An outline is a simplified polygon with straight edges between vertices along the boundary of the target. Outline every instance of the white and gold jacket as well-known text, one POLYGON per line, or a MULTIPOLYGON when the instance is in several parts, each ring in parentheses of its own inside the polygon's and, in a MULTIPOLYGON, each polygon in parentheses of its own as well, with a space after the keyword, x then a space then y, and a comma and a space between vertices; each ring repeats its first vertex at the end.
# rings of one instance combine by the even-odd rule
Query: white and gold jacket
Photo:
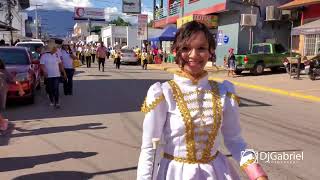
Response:
MULTIPOLYGON (((145 113, 145 117, 143 125, 143 131, 141 151, 138 165, 137 180, 151 179, 151 174, 153 161, 152 138, 160 138, 166 143, 162 146, 163 152, 163 158, 183 165, 186 171, 187 164, 209 164, 214 161, 217 156, 221 138, 223 137, 224 143, 232 155, 232 157, 244 167, 254 162, 253 155, 241 158, 241 151, 245 150, 247 146, 240 133, 239 115, 238 106, 240 101, 231 82, 227 81, 220 83, 208 80, 208 74, 206 73, 196 81, 185 73, 180 71, 175 74, 173 79, 164 83, 157 82, 149 88, 146 98, 141 110, 145 113)), ((158 175, 167 178, 156 178, 159 179, 171 179, 169 177, 173 177, 172 179, 177 179, 177 175, 163 175, 158 175)), ((196 177, 197 170, 189 169, 191 175, 186 175, 196 177)), ((161 172, 169 173, 174 171, 167 169, 161 172)))

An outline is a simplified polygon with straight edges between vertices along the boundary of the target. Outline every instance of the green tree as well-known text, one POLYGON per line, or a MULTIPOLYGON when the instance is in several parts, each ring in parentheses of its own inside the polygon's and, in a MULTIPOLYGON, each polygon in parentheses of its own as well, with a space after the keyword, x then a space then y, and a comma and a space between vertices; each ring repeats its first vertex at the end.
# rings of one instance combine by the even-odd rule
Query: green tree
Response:
POLYGON ((118 15, 118 18, 113 20, 109 22, 111 24, 115 24, 117 26, 131 26, 131 24, 130 23, 125 21, 120 17, 118 15))

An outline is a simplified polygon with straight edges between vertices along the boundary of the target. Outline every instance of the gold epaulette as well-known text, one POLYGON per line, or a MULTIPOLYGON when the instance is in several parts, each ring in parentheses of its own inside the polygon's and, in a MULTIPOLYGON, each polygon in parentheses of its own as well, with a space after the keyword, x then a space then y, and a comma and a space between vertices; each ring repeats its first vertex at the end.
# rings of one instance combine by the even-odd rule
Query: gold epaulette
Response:
POLYGON ((256 162, 256 159, 252 158, 254 159, 250 159, 245 162, 245 163, 240 166, 242 170, 243 169, 244 170, 245 169, 250 165, 256 162))
POLYGON ((164 95, 163 94, 161 95, 154 100, 150 105, 147 104, 146 99, 145 97, 144 103, 143 103, 141 108, 141 112, 146 113, 147 113, 154 109, 161 101, 165 99, 164 95))
POLYGON ((240 100, 239 96, 236 95, 230 92, 227 92, 227 96, 231 99, 232 99, 238 103, 238 106, 240 104, 240 100))

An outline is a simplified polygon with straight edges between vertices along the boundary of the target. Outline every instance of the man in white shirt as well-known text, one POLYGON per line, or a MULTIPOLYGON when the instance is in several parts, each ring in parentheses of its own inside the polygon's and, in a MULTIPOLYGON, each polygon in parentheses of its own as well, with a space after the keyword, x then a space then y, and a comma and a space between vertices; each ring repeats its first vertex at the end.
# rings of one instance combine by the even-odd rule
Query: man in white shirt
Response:
POLYGON ((67 76, 65 70, 64 70, 62 62, 57 53, 57 47, 54 41, 55 40, 50 40, 46 48, 46 52, 41 56, 40 61, 40 66, 42 71, 47 79, 48 92, 50 100, 50 105, 55 107, 56 108, 60 108, 59 99, 59 85, 61 73, 63 74, 63 78, 67 80, 67 76))
POLYGON ((67 41, 63 41, 62 46, 61 53, 62 59, 61 59, 67 76, 67 80, 65 81, 64 82, 64 94, 67 95, 72 95, 73 93, 73 77, 75 69, 74 69, 73 65, 73 61, 77 59, 75 55, 73 53, 70 47, 70 45, 67 41))

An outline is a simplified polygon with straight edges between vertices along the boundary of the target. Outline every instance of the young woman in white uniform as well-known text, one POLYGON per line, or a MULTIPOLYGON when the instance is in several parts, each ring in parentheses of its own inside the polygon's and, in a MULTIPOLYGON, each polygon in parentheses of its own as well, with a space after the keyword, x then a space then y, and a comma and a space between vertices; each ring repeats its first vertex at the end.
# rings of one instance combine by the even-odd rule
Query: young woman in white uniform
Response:
POLYGON ((219 152, 220 138, 222 136, 225 144, 232 156, 240 165, 247 174, 250 180, 267 180, 267 176, 260 165, 255 162, 255 157, 253 153, 241 154, 248 147, 240 134, 239 113, 239 99, 235 91, 233 84, 228 81, 221 83, 208 80, 208 74, 204 69, 205 65, 215 49, 215 42, 212 35, 208 29, 204 24, 198 22, 192 21, 181 27, 178 31, 172 48, 177 52, 176 60, 182 69, 176 72, 173 79, 164 83, 159 82, 152 85, 148 91, 142 110, 145 114, 143 126, 143 133, 141 150, 137 173, 137 180, 149 180, 153 179, 162 180, 240 180, 239 176, 233 168, 225 155, 219 152), (159 167, 154 160, 154 153, 152 139, 156 138, 162 139, 162 145, 163 156, 160 160, 159 167), (153 174, 152 168, 156 169, 153 174))

